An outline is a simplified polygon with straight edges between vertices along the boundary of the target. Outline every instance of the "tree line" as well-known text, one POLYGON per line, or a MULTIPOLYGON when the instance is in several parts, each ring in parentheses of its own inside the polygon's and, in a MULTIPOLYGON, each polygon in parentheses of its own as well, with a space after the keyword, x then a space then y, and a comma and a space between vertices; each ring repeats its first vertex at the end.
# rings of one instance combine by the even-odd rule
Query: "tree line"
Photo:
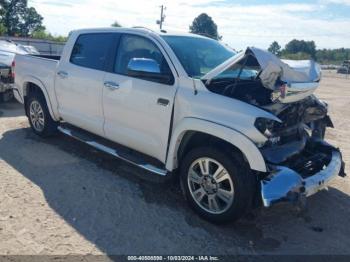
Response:
POLYGON ((268 49, 272 53, 282 58, 287 59, 301 60, 304 59, 312 59, 322 64, 340 64, 344 61, 350 59, 350 48, 326 49, 317 49, 314 41, 309 41, 293 39, 285 45, 283 50, 277 41, 273 41, 268 49))
MULTIPOLYGON (((273 41, 268 50, 274 54, 284 59, 291 59, 295 60, 312 59, 322 64, 341 64, 345 60, 350 60, 350 48, 326 49, 317 49, 314 41, 309 41, 293 39, 285 45, 285 47, 283 50, 277 41, 273 41)), ((206 14, 207 13, 203 13, 196 17, 193 22, 189 28, 191 33, 193 33, 207 36, 216 40, 221 40, 222 38, 218 32, 218 28, 216 24, 211 17, 206 14)))
POLYGON ((66 37, 62 36, 55 36, 46 31, 46 29, 43 23, 43 17, 38 13, 34 7, 28 7, 28 0, 0 0, 0 34, 2 35, 24 37, 30 37, 50 40, 63 42, 66 41, 66 37))

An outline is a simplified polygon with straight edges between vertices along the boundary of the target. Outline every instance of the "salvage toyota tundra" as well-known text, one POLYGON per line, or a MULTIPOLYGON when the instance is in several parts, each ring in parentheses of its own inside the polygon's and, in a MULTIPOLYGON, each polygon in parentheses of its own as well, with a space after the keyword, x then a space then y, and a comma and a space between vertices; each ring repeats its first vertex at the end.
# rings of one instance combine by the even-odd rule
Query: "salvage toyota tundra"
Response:
POLYGON ((163 176, 178 175, 183 192, 191 207, 202 216, 210 221, 221 222, 237 219, 258 200, 263 206, 268 207, 280 201, 297 201, 311 195, 324 188, 337 176, 345 176, 341 151, 324 141, 325 129, 333 125, 327 113, 327 104, 313 96, 314 90, 318 87, 321 76, 320 67, 312 61, 291 61, 281 60, 270 53, 256 48, 250 48, 238 53, 216 41, 199 35, 171 33, 163 31, 158 33, 144 28, 114 29, 90 29, 73 31, 60 58, 26 55, 17 55, 14 64, 16 92, 15 97, 23 103, 33 132, 41 136, 49 136, 59 131, 89 145, 137 166, 146 171, 163 176))

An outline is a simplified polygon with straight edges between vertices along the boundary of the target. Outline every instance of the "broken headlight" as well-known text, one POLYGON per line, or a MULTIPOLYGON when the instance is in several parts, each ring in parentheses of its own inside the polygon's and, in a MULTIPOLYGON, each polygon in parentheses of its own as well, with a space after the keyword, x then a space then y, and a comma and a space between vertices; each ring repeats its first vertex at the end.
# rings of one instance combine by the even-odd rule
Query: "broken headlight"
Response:
POLYGON ((270 119, 264 118, 256 118, 254 125, 268 140, 269 143, 270 141, 270 144, 277 144, 280 140, 280 136, 275 136, 273 130, 275 122, 275 121, 270 119))

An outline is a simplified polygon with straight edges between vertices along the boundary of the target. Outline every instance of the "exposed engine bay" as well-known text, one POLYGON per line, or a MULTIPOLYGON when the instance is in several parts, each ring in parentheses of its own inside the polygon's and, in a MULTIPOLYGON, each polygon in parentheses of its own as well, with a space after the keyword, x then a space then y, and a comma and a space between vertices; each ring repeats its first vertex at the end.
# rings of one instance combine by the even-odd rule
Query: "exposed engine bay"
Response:
POLYGON ((208 89, 213 92, 219 94, 233 98, 258 106, 265 106, 275 102, 288 103, 302 100, 313 93, 318 86, 321 76, 320 66, 312 61, 305 60, 301 61, 285 60, 281 60, 275 56, 263 50, 253 48, 249 48, 234 60, 221 68, 214 69, 202 78, 202 80, 208 89))
POLYGON ((253 55, 249 54, 247 56, 233 66, 230 70, 235 76, 233 79, 231 76, 217 78, 210 81, 203 81, 208 89, 213 92, 222 95, 237 99, 254 105, 261 106, 267 105, 272 103, 272 99, 271 95, 273 92, 273 90, 265 88, 262 83, 261 79, 259 77, 261 70, 260 66, 256 58, 253 55), (245 77, 244 72, 253 72, 245 77))

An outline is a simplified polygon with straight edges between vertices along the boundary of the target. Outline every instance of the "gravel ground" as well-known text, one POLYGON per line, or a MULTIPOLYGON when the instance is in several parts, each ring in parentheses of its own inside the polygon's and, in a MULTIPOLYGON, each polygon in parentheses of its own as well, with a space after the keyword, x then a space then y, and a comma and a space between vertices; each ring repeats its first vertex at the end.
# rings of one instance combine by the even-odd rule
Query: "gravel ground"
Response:
MULTIPOLYGON (((0 104, 0 255, 47 254, 54 255, 77 254, 193 254, 201 255, 254 254, 350 254, 350 178, 337 178, 328 190, 309 198, 306 211, 298 212, 295 207, 288 204, 280 204, 269 209, 258 209, 236 223, 222 226, 213 225, 201 219, 188 208, 182 197, 176 184, 162 180, 62 135, 48 139, 42 139, 31 133, 21 105, 14 103, 0 104)), ((327 72, 318 91, 318 96, 330 103, 330 113, 336 128, 328 132, 327 139, 342 149, 345 162, 349 164, 350 152, 349 134, 350 124, 350 79, 343 79, 327 72)))

